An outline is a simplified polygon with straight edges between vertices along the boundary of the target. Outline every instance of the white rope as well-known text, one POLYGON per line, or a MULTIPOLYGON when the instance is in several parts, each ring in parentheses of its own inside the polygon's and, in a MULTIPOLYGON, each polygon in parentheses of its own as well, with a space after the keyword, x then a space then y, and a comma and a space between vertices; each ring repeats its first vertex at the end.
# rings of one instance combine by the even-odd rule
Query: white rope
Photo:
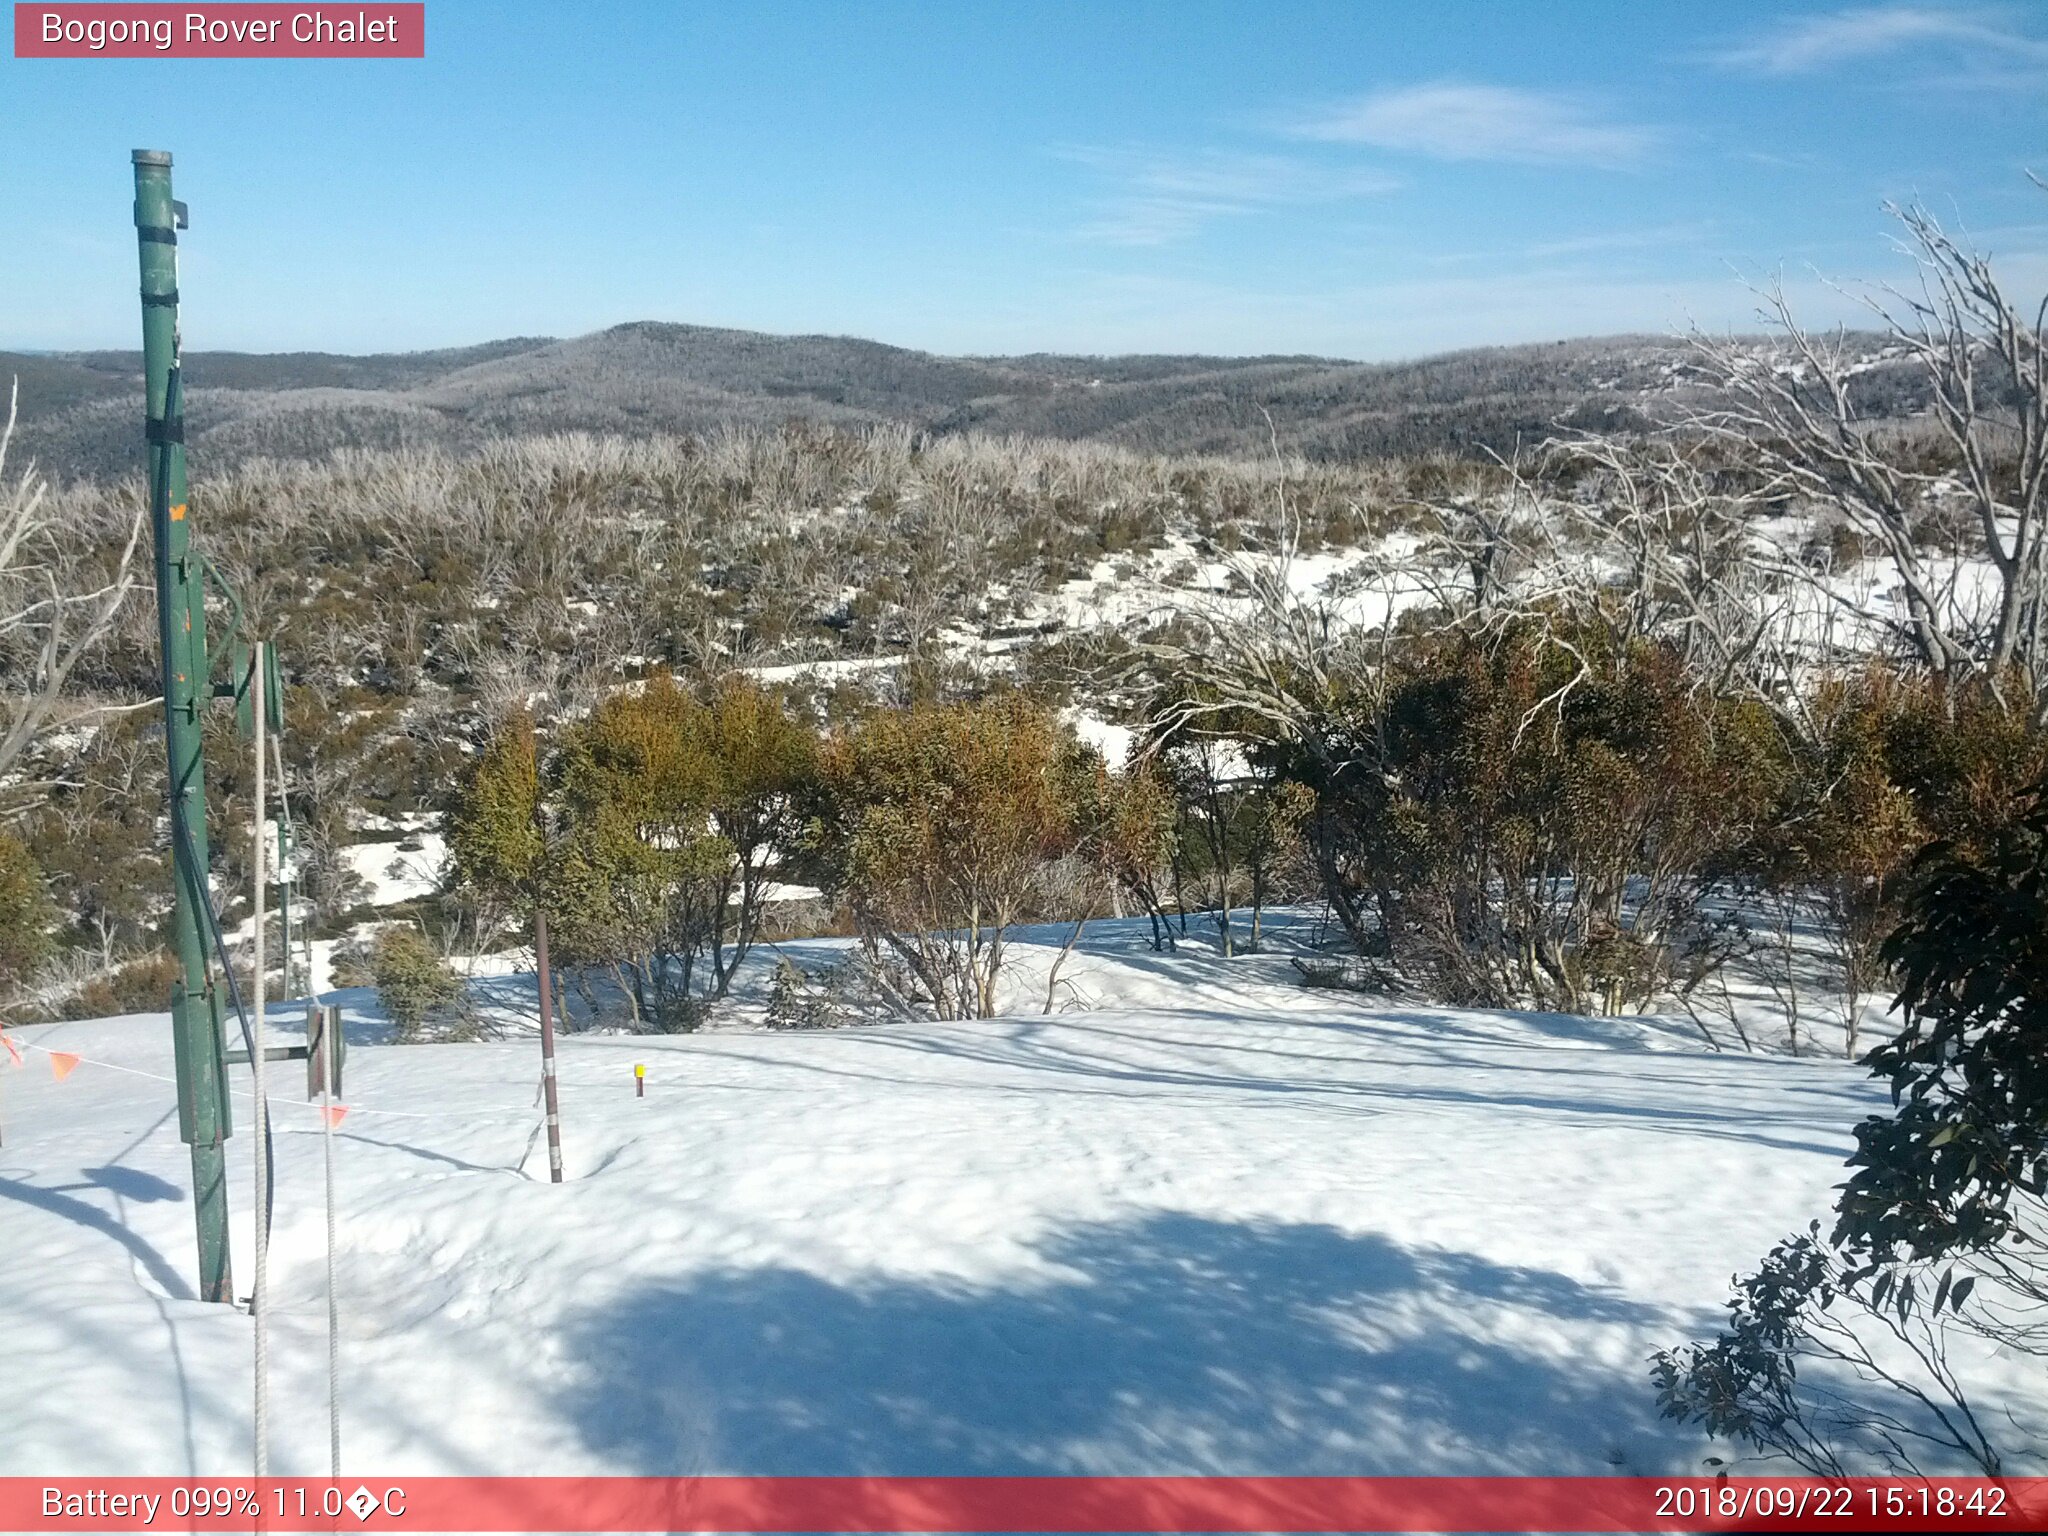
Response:
MULTIPOLYGON (((540 1102, 541 1089, 537 1086, 534 1100, 526 1104, 490 1106, 471 1110, 428 1112, 406 1111, 361 1104, 340 1105, 346 1117, 370 1116, 430 1121, 453 1121, 483 1118, 516 1118, 523 1122, 540 1102)), ((175 1086, 177 1078, 24 1039, 14 1041, 23 1050, 75 1058, 81 1064, 175 1086)), ((635 1095, 631 1083, 608 1083, 574 1082, 579 1094, 615 1094, 622 1097, 635 1095)), ((269 1095, 265 1102, 271 1107, 289 1107, 319 1111, 324 1107, 318 1100, 269 1095)), ((251 1099, 250 1092, 229 1086, 228 1093, 239 1099, 251 1099)), ((705 1086, 731 1087, 735 1084, 711 1082, 705 1086)), ((0 1067, 10 1064, 0 1056, 0 1067)))
MULTIPOLYGON (((530 1111, 529 1106, 513 1105, 495 1106, 463 1111, 423 1112, 403 1111, 370 1106, 344 1105, 345 1114, 428 1121, 450 1121, 489 1118, 519 1117, 522 1121, 530 1111)), ((74 1057, 82 1064, 176 1086, 177 1078, 70 1051, 66 1051, 23 1039, 16 1042, 22 1049, 37 1051, 47 1056, 60 1055, 74 1057)), ((323 1107, 317 1100, 270 1096, 264 1101, 268 1107, 285 1106, 319 1111, 323 1107)), ((250 1099, 251 1093, 230 1086, 228 1090, 235 1098, 250 1099)))
POLYGON ((328 1384, 330 1431, 330 1478, 340 1479, 340 1426, 337 1286, 336 1281, 336 1221, 333 1148, 332 1073, 337 1054, 328 1033, 340 1029, 339 1007, 324 1015, 320 1037, 321 1063, 321 1094, 326 1215, 326 1273, 328 1321, 328 1384))
MULTIPOLYGON (((289 800, 287 775, 282 754, 282 733, 271 739, 272 761, 276 776, 277 794, 280 804, 278 835, 279 880, 289 895, 295 888, 289 884, 289 873, 284 865, 283 839, 293 824, 289 800)), ((282 944, 281 970, 285 997, 292 997, 292 948, 288 941, 282 944)), ((291 902, 288 898, 283 905, 284 927, 288 935, 291 919, 291 902)), ((310 969, 306 978, 310 995, 310 969)))
POLYGON ((264 642, 252 645, 249 686, 254 728, 254 825, 251 845, 254 857, 252 1027, 251 1062, 256 1114, 255 1188, 255 1258, 251 1305, 254 1324, 254 1392, 253 1396, 254 1472, 259 1479, 268 1476, 268 1281, 269 1144, 266 1098, 266 1010, 265 941, 266 720, 264 642))

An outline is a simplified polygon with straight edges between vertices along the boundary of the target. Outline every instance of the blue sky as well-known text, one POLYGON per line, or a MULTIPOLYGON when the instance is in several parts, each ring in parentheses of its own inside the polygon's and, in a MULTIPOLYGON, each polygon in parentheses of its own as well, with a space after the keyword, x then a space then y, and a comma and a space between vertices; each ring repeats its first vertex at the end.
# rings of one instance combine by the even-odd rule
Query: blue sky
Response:
POLYGON ((2024 292, 2048 288, 2048 195, 2027 184, 2027 167, 2048 175, 2048 4, 1837 5, 1469 0, 875 4, 430 0, 425 61, 0 61, 0 347, 135 346, 129 149, 171 148, 194 225, 181 251, 187 345, 269 351, 413 349, 527 334, 569 335, 640 318, 861 336, 948 352, 1297 352, 1388 359, 1477 344, 1685 326, 1747 328, 1756 304, 1742 282, 1781 276, 1805 315, 1829 321, 1853 311, 1817 274, 1855 284, 1905 276, 1879 205, 1915 195, 1970 230, 2024 292))

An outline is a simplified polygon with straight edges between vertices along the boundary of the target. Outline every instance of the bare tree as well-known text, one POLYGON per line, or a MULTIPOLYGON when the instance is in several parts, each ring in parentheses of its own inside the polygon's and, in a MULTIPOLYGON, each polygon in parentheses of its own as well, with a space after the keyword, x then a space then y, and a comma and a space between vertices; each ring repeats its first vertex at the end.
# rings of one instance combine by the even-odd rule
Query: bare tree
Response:
MULTIPOLYGON (((17 420, 18 379, 11 390, 6 427, 0 430, 0 783, 11 779, 26 752, 47 731, 96 713, 93 706, 68 703, 66 688, 75 668, 109 629, 135 581, 134 564, 146 518, 137 510, 111 569, 94 569, 83 542, 67 538, 52 516, 46 486, 31 463, 10 479, 6 463, 17 420)), ((24 798, 17 787, 6 798, 18 802, 24 798)))
POLYGON ((1890 289, 1865 299, 1888 333, 1892 355, 1908 364, 1926 391, 1938 454, 1919 451, 1907 435, 1889 430, 1865 378, 1870 360, 1842 334, 1819 336, 1800 327, 1781 288, 1765 291, 1763 318, 1782 339, 1777 349, 1696 334, 1692 339, 1699 368, 1721 398, 1686 422, 1759 467, 1759 495, 1838 517, 1894 579, 1862 591, 1798 561, 1779 561, 1780 573, 1803 581, 1845 615, 1851 644, 1889 640, 1938 677, 1982 682, 2006 704, 2048 724, 2048 561, 2041 528, 2048 492, 2048 297, 2028 311, 2002 289, 1988 259, 1962 245, 1924 207, 1891 205, 1919 273, 1915 290, 1890 289), (1987 564, 1993 580, 1976 579, 1987 564))

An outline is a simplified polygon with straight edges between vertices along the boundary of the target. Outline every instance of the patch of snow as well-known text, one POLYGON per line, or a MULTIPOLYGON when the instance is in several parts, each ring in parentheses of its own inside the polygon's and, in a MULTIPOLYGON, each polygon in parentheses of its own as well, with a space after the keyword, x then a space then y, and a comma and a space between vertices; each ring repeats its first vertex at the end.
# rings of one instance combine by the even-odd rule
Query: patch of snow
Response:
POLYGON ((364 881, 370 890, 366 900, 373 906, 386 906, 430 896, 438 889, 440 873, 447 860, 445 840, 439 832, 417 830, 400 842, 375 842, 350 845, 337 851, 342 863, 364 881))
POLYGON ((1083 710, 1069 709, 1062 712, 1062 717, 1074 730, 1080 740, 1097 751, 1111 768, 1120 768, 1127 761, 1137 733, 1130 727, 1107 722, 1083 710))

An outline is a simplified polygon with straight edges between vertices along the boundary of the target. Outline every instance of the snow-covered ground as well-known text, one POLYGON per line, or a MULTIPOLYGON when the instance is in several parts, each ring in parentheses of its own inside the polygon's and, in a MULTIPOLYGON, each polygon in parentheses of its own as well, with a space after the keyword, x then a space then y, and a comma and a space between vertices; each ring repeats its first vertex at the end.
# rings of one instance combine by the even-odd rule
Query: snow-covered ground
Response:
POLYGON ((441 874, 447 858, 445 842, 438 830, 410 830, 401 840, 362 842, 339 849, 341 862, 365 884, 365 903, 379 907, 427 897, 439 889, 441 874))
MULTIPOLYGON (((480 1473, 1605 1473, 1694 1469, 1715 1447, 1656 1417, 1645 1362, 1651 1350, 1712 1331, 1731 1275, 1829 1205, 1854 1120, 1885 1102, 1859 1069, 1838 1061, 1710 1053, 1681 1025, 1408 1007, 1298 986, 1284 956, 1156 955, 1132 922, 1097 924, 1059 993, 1069 1012, 1037 1015, 1053 930, 1026 935, 1011 1018, 795 1034, 731 1028, 688 1037, 568 1035, 560 1048, 568 1183, 551 1187, 536 1130, 534 1042, 353 1049, 337 1143, 345 1471, 480 1473)), ((193 1300, 189 1164, 177 1136, 166 1021, 142 1017, 25 1028, 26 1066, 0 1069, 1 1474, 221 1472, 247 1464, 250 1320, 193 1300), (47 1051, 85 1058, 58 1082, 47 1051)), ((326 1469, 320 1121, 310 1106, 281 1102, 273 1279, 273 1468, 310 1475, 326 1469)), ((252 1137, 231 1142, 238 1282, 249 1282, 252 1137)), ((516 1010, 531 978, 477 980, 516 1010)), ((376 1037, 366 995, 350 993, 352 1035, 376 1037)), ((297 1063, 274 1068, 273 1093, 304 1096, 297 1063)), ((815 967, 830 941, 785 947, 815 967)))

